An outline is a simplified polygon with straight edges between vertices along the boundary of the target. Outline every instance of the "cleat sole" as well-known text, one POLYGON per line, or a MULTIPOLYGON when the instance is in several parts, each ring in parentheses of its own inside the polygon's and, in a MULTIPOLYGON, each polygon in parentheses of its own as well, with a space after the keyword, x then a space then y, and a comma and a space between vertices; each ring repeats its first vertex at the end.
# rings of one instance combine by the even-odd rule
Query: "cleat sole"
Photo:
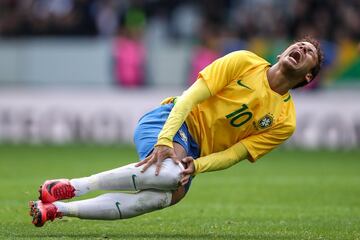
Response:
POLYGON ((42 222, 42 215, 38 207, 37 208, 37 203, 33 201, 28 202, 31 209, 30 210, 30 216, 32 216, 33 217, 32 222, 36 227, 41 227, 45 224, 43 223, 42 222))

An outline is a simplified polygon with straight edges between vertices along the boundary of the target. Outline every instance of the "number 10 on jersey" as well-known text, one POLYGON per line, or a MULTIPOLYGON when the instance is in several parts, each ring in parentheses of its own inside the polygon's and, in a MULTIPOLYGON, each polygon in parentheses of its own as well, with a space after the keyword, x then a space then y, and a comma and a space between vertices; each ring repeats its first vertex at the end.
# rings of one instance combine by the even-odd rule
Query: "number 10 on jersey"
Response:
POLYGON ((248 106, 245 104, 243 104, 241 108, 227 115, 226 116, 227 119, 230 119, 230 124, 234 127, 239 127, 246 123, 252 118, 253 114, 248 110, 248 106))

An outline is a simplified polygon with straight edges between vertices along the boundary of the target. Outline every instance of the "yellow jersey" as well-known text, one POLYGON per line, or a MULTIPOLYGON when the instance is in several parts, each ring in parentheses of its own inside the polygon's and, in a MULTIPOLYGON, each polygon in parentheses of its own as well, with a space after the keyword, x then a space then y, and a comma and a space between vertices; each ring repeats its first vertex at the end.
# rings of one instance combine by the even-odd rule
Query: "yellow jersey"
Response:
POLYGON ((295 129, 296 124, 295 109, 293 101, 290 94, 281 95, 275 92, 270 88, 267 76, 267 71, 270 67, 270 63, 251 52, 247 51, 236 51, 218 59, 201 71, 198 77, 204 80, 211 93, 211 97, 198 104, 193 108, 186 119, 186 123, 191 134, 200 147, 200 156, 206 156, 212 153, 223 151, 237 143, 241 142, 249 152, 249 161, 254 161, 268 152, 283 142, 291 136, 295 129))

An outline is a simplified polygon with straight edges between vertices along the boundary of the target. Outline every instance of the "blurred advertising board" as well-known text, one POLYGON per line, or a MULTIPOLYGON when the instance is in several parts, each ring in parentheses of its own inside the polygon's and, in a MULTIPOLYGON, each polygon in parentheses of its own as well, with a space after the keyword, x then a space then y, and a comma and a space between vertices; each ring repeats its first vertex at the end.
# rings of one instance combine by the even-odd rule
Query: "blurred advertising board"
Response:
MULTIPOLYGON (((78 90, 68 91, 52 90, 45 91, 33 90, 14 90, 0 91, 0 142, 42 144, 86 143, 107 144, 132 143, 132 136, 138 119, 145 113, 158 105, 163 98, 180 94, 182 89, 158 89, 115 91, 111 89, 98 89, 84 91, 78 90)), ((357 91, 347 90, 332 91, 304 92, 293 94, 297 110, 297 129, 293 137, 287 142, 285 146, 309 148, 356 148, 360 146, 360 104, 360 95, 357 91)))

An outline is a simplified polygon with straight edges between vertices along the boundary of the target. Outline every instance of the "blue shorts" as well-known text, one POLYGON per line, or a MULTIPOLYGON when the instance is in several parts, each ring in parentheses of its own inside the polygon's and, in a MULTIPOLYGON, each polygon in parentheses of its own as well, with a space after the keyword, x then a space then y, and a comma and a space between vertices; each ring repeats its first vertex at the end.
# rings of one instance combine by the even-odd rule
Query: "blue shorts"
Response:
MULTIPOLYGON (((165 123, 172 108, 173 108, 174 104, 166 104, 158 107, 144 115, 139 121, 136 127, 134 135, 134 141, 139 158, 142 160, 148 156, 152 151, 157 141, 157 138, 165 123)), ((200 151, 198 145, 190 134, 187 127, 185 122, 184 122, 174 137, 172 141, 179 143, 186 150, 187 156, 191 156, 195 159, 199 157, 200 151)), ((187 192, 191 184, 192 177, 189 181, 185 186, 186 193, 187 192)))

